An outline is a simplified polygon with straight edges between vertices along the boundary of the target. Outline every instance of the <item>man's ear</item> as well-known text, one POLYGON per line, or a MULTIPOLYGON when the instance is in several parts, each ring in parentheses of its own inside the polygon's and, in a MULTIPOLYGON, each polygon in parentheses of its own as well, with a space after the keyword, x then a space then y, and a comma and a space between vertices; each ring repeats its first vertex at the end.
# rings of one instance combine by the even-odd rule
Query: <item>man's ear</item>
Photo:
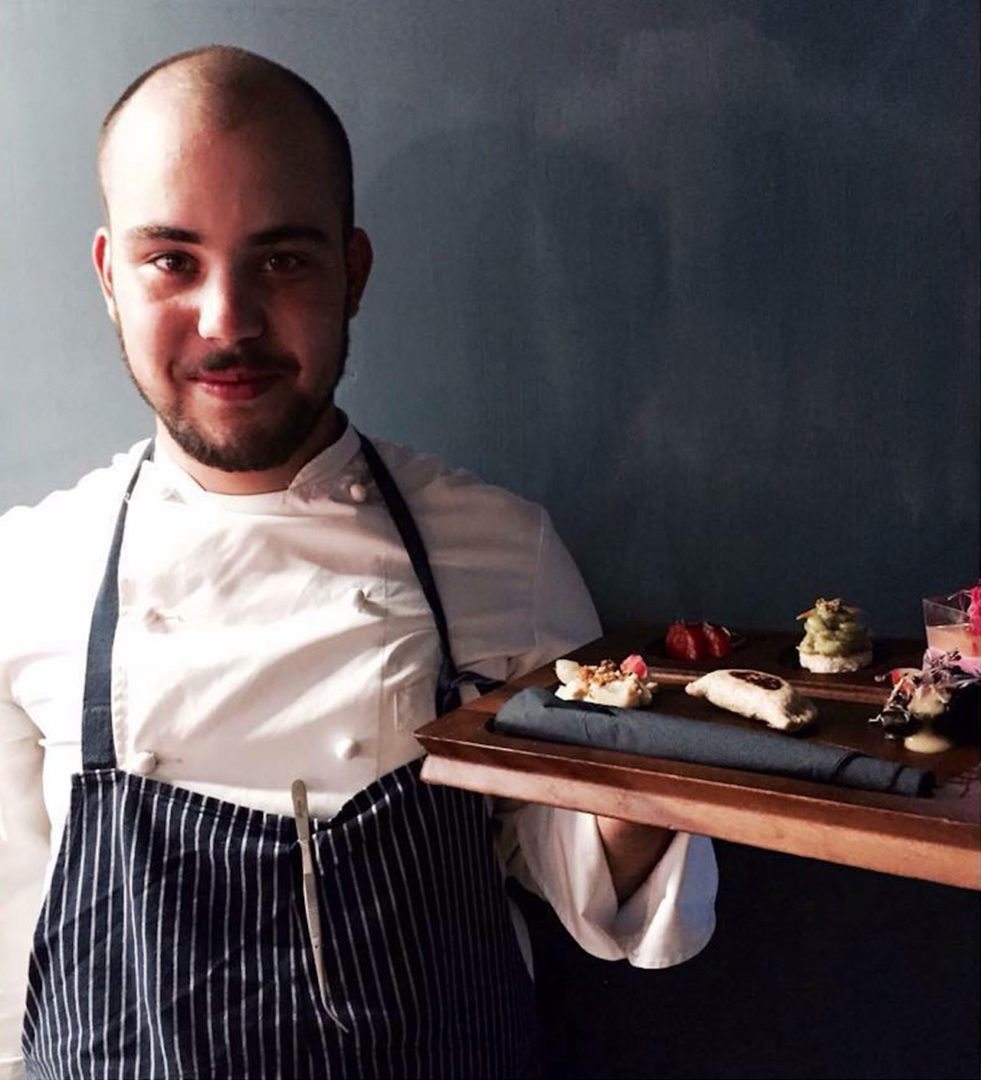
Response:
POLYGON ((366 233, 361 228, 354 228, 345 248, 345 261, 348 281, 347 300, 347 315, 352 318, 359 309, 361 299, 369 277, 373 261, 373 253, 370 241, 366 233))
POLYGON ((104 226, 98 229, 94 237, 92 247, 92 258, 110 319, 116 324, 117 317, 112 275, 110 238, 108 229, 104 226))

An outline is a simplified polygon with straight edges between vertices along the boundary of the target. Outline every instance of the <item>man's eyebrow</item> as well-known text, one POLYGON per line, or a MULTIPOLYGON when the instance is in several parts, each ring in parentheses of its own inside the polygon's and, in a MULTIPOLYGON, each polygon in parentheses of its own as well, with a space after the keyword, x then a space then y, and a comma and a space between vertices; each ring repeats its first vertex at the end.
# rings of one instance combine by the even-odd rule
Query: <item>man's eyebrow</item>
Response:
POLYGON ((148 239, 153 240, 165 240, 193 244, 201 244, 201 235, 195 232, 171 226, 163 225, 148 224, 131 228, 126 233, 126 238, 130 240, 148 239))
MULTIPOLYGON (((246 242, 251 246, 260 246, 276 244, 286 241, 305 240, 327 245, 330 241, 327 233, 317 226, 300 224, 282 224, 249 235, 246 242)), ((129 229, 126 234, 128 240, 162 240, 199 245, 203 243, 202 235, 193 231, 167 225, 147 224, 129 229)))
POLYGON ((268 245, 294 240, 306 240, 321 244, 329 244, 329 238, 326 232, 318 226, 298 224, 284 224, 251 234, 247 239, 248 243, 255 246, 268 245))

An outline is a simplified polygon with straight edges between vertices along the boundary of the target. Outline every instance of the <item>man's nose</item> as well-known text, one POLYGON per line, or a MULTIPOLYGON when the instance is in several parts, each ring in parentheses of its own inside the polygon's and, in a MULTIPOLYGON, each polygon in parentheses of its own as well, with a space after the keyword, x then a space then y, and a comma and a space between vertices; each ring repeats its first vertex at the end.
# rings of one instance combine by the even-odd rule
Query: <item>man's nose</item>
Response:
POLYGON ((265 318, 259 298, 244 276, 229 270, 212 273, 202 288, 199 307, 198 332, 203 339, 229 344, 261 336, 265 328, 265 318))

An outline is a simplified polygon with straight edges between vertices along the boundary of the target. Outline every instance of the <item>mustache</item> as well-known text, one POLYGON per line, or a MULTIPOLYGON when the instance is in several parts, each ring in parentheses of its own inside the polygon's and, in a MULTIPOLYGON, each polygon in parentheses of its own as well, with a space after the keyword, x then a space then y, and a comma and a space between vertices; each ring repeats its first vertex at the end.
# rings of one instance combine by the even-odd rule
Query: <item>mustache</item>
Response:
POLYGON ((214 374, 232 370, 249 372, 255 374, 271 374, 295 371, 297 367, 295 359, 290 355, 272 353, 260 350, 215 350, 206 354, 192 367, 183 373, 191 377, 208 374, 214 374))

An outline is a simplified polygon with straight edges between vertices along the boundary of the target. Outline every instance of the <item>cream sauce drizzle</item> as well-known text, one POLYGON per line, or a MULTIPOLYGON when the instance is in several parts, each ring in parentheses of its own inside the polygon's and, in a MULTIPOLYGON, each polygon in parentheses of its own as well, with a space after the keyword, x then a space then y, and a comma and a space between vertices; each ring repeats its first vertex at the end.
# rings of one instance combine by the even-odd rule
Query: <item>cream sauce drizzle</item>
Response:
POLYGON ((936 754, 952 748, 953 744, 950 740, 939 734, 929 726, 924 726, 921 730, 912 735, 908 736, 903 740, 905 748, 913 753, 936 754))

